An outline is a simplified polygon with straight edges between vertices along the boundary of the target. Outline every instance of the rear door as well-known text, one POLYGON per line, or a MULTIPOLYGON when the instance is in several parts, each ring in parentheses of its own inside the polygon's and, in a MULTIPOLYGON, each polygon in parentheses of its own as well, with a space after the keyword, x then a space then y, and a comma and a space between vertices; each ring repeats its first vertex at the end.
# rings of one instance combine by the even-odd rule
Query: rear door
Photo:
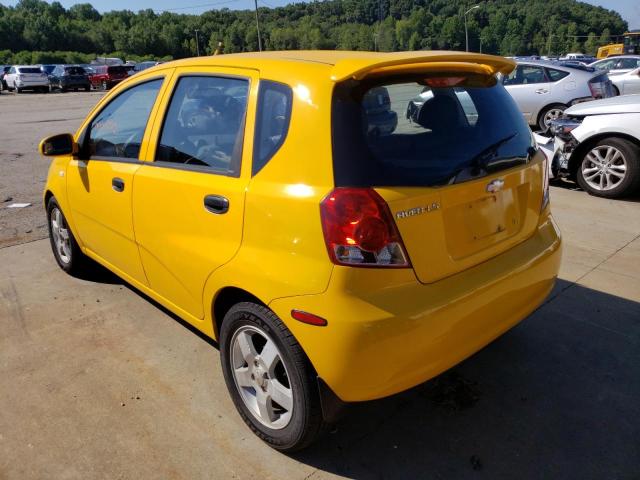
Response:
POLYGON ((368 89, 367 81, 337 89, 333 114, 334 158, 334 174, 337 187, 374 187, 388 204, 417 277, 422 283, 430 283, 474 266, 506 251, 531 236, 538 224, 542 199, 543 158, 535 151, 531 133, 507 92, 489 78, 484 81, 465 80, 465 74, 452 73, 450 78, 440 76, 433 79, 434 88, 429 86, 430 78, 416 77, 415 82, 407 83, 407 77, 392 78, 382 85, 372 82, 374 88, 385 87, 389 93, 391 110, 397 113, 399 120, 396 129, 390 134, 370 133, 364 122, 370 121, 359 106, 358 93, 368 89), (406 116, 407 105, 418 97, 425 101, 413 115, 406 116), (458 86, 445 86, 448 81, 458 86))
POLYGON ((531 124, 537 123, 537 114, 544 106, 550 104, 549 100, 551 92, 551 83, 547 78, 543 67, 537 65, 519 64, 514 71, 503 79, 504 85, 516 102, 525 119, 531 124))
POLYGON ((204 318, 202 298, 204 285, 210 274, 233 257, 240 246, 242 235, 245 190, 249 181, 253 128, 254 108, 258 76, 254 70, 201 67, 177 69, 172 85, 172 95, 164 104, 166 109, 158 114, 152 133, 154 141, 149 150, 147 161, 136 173, 133 198, 134 226, 144 268, 152 288, 167 300, 196 318, 204 318))

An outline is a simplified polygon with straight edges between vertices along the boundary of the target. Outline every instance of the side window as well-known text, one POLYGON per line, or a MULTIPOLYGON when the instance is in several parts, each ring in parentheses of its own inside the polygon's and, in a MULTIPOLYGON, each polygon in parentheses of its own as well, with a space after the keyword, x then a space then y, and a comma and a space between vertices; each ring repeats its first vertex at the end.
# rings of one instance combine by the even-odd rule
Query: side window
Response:
POLYGON ((640 60, 633 58, 622 58, 624 59, 620 59, 620 61, 616 68, 623 69, 634 69, 638 67, 640 63, 640 60))
POLYGON ((608 70, 613 68, 617 61, 617 60, 613 59, 615 60, 609 60, 597 63, 595 66, 596 69, 601 70, 608 70))
POLYGON ((15 74, 16 72, 16 71, 15 67, 11 67, 8 73, 11 74, 15 74))
POLYGON ((544 70, 542 67, 530 65, 518 65, 515 70, 511 72, 511 74, 504 79, 503 83, 508 86, 513 85, 517 85, 541 83, 546 81, 544 70))
POLYGON ((281 83, 270 81, 260 81, 258 100, 256 129, 254 143, 254 152, 252 166, 252 175, 256 175, 269 161, 285 141, 290 123, 292 103, 292 92, 290 87, 281 83))
POLYGON ((555 69, 548 68, 547 71, 549 77, 552 82, 556 82, 564 78, 570 74, 568 72, 555 69))
POLYGON ((121 93, 104 108, 93 120, 88 129, 86 148, 89 156, 124 158, 138 159, 140 146, 150 113, 163 80, 157 79, 137 85, 121 93))
POLYGON ((209 76, 186 76, 179 79, 174 91, 164 122, 155 157, 156 161, 204 167, 226 175, 239 176, 249 83, 246 79, 209 76))

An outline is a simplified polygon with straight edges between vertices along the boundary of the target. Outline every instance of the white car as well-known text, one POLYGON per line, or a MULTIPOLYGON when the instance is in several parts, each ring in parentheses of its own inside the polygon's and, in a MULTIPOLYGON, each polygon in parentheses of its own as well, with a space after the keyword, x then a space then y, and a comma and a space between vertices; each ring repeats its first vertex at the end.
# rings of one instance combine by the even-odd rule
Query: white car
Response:
POLYGON ((8 89, 19 93, 25 90, 30 90, 48 92, 49 90, 49 77, 42 71, 40 66, 36 65, 17 65, 11 67, 5 77, 8 89))
POLYGON ((623 74, 640 67, 640 55, 621 55, 619 56, 611 57, 599 60, 588 65, 599 70, 606 71, 612 80, 615 75, 623 74))
POLYGON ((553 172, 573 177, 583 189, 592 195, 610 198, 618 198, 640 192, 640 95, 625 95, 576 105, 566 110, 564 118, 554 121, 551 127, 551 132, 554 136, 553 172))
POLYGON ((502 78, 504 86, 514 99, 523 115, 530 125, 535 126, 544 132, 548 130, 551 121, 562 116, 563 111, 570 106, 577 103, 612 96, 613 92, 610 81, 606 73, 593 69, 568 67, 549 62, 518 62, 517 66, 509 75, 502 78))
POLYGON ((618 95, 640 94, 640 67, 623 74, 617 75, 611 78, 615 90, 618 95))

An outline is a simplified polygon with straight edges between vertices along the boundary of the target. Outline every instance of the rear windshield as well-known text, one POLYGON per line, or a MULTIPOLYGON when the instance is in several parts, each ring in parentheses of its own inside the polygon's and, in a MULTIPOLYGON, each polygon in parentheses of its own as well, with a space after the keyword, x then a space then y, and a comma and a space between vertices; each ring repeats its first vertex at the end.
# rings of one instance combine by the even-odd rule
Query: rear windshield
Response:
POLYGON ((113 74, 126 73, 127 71, 125 67, 123 66, 109 66, 108 68, 108 72, 109 74, 113 74))
POLYGON ((38 67, 21 67, 18 69, 19 73, 38 74, 42 73, 41 69, 38 67))
POLYGON ((528 162, 533 150, 533 140, 530 130, 510 95, 493 77, 465 76, 456 73, 455 77, 410 78, 406 77, 373 82, 345 82, 337 86, 334 92, 332 118, 334 175, 336 186, 434 186, 465 181, 528 162))
POLYGON ((69 75, 83 75, 86 73, 84 69, 81 67, 66 67, 65 70, 69 75))

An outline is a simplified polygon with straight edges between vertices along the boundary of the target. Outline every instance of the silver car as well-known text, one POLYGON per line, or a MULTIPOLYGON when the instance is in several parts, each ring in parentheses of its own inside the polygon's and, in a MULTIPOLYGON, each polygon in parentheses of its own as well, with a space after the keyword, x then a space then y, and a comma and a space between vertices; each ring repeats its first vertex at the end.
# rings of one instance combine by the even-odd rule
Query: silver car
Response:
POLYGON ((619 56, 611 57, 599 60, 588 65, 599 70, 607 72, 612 81, 614 76, 621 74, 623 74, 640 67, 640 55, 621 55, 619 56))
POLYGON ((637 69, 629 71, 629 72, 611 77, 616 94, 621 95, 640 94, 640 68, 635 68, 637 69))
POLYGON ((504 86, 514 99, 523 115, 530 125, 535 126, 541 130, 546 132, 549 128, 551 121, 560 117, 565 109, 574 104, 612 96, 613 92, 610 80, 605 72, 600 71, 586 67, 568 67, 549 62, 518 62, 517 66, 509 75, 502 78, 504 86))
POLYGON ((8 89, 19 93, 25 90, 29 90, 47 92, 49 91, 49 77, 42 71, 40 66, 36 65, 17 65, 10 68, 4 79, 6 82, 8 89))

